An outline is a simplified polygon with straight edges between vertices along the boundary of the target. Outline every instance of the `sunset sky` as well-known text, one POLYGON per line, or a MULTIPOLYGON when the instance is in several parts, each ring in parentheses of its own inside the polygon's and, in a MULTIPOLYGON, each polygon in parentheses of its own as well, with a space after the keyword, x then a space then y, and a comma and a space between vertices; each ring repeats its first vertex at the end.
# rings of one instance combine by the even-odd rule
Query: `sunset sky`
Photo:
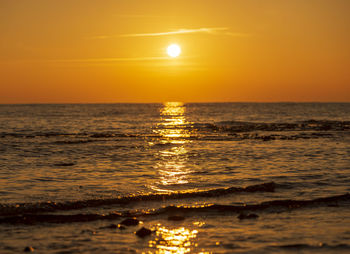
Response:
POLYGON ((175 1, 153 0, 95 0, 0 0, 0 103, 63 103, 156 102, 173 101, 196 102, 230 102, 241 101, 264 102, 295 101, 337 101, 350 102, 350 1, 346 0, 226 0, 179 0, 175 1), (181 47, 181 54, 175 58, 167 56, 167 46, 175 43, 181 47))

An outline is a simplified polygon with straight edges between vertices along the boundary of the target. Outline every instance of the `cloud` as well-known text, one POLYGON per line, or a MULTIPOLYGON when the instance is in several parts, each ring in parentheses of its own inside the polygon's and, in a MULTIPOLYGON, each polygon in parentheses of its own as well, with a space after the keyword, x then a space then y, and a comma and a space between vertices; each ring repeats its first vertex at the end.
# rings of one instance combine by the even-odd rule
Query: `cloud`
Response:
POLYGON ((55 64, 56 63, 93 63, 107 63, 128 62, 146 62, 157 61, 168 60, 172 58, 168 56, 152 56, 150 57, 126 57, 122 58, 118 57, 104 58, 92 58, 60 59, 21 59, 8 61, 2 62, 4 61, 0 61, 0 64, 17 63, 44 63, 46 64, 51 63, 55 64))
POLYGON ((225 27, 217 27, 215 28, 208 28, 188 29, 181 29, 173 31, 166 32, 150 33, 144 33, 124 34, 119 36, 124 37, 147 37, 160 36, 164 36, 178 34, 182 34, 201 33, 205 33, 210 34, 219 33, 223 31, 227 31, 229 29, 225 27))
POLYGON ((250 34, 238 33, 234 33, 230 32, 228 27, 214 27, 210 28, 206 28, 186 29, 180 29, 172 31, 165 32, 147 33, 133 33, 129 34, 113 35, 103 35, 99 36, 91 37, 91 39, 106 39, 118 37, 153 37, 162 36, 177 35, 181 35, 198 33, 202 34, 221 35, 243 37, 247 36, 250 34))
POLYGON ((107 62, 128 62, 147 61, 166 60, 170 58, 168 57, 133 57, 129 58, 97 58, 69 59, 62 59, 48 60, 49 62, 66 63, 97 63, 102 62, 100 63, 107 62))

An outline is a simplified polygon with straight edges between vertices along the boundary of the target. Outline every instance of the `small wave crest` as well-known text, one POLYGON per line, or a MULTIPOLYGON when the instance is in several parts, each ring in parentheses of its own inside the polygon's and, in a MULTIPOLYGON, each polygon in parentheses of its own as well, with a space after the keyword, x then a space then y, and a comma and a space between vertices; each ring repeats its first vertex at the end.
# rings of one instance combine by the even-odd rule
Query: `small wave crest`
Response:
MULTIPOLYGON (((52 138, 61 137, 66 138, 64 137, 71 138, 93 138, 97 139, 102 138, 116 138, 131 137, 135 137, 138 135, 110 132, 92 132, 88 133, 84 132, 79 133, 51 132, 16 132, 18 133, 10 132, 1 132, 0 134, 0 138, 12 137, 13 138, 52 138)), ((90 142, 93 140, 82 140, 85 141, 90 142)), ((65 143, 65 140, 61 142, 65 143)))
POLYGON ((55 202, 28 203, 24 203, 13 205, 0 204, 0 216, 29 213, 52 212, 60 210, 71 210, 112 205, 125 204, 142 201, 160 201, 174 199, 178 199, 202 197, 215 197, 230 194, 244 192, 274 192, 277 185, 273 182, 264 183, 245 187, 240 187, 220 188, 208 190, 196 191, 188 191, 165 193, 160 193, 137 195, 132 195, 109 199, 99 199, 87 200, 69 201, 61 203, 55 202))
POLYGON ((297 251, 307 250, 314 251, 318 251, 325 250, 329 251, 334 250, 340 250, 338 251, 345 250, 350 250, 350 245, 344 244, 332 245, 324 244, 326 243, 321 243, 317 245, 313 245, 301 243, 302 244, 294 244, 282 245, 270 246, 270 248, 274 248, 286 250, 297 251))
POLYGON ((319 198, 310 200, 290 200, 292 199, 284 200, 275 200, 263 202, 258 204, 238 206, 239 205, 225 205, 217 204, 197 206, 168 206, 159 210, 158 212, 159 214, 166 213, 172 213, 205 212, 232 212, 237 213, 251 211, 261 211, 271 209, 277 211, 285 209, 291 209, 304 208, 312 206, 320 206, 324 205, 333 206, 337 206, 339 202, 346 201, 350 201, 350 195, 348 192, 347 194, 332 196, 323 198, 319 198))
MULTIPOLYGON (((85 222, 100 220, 114 220, 126 217, 135 217, 164 216, 168 216, 176 214, 185 214, 188 216, 201 213, 207 214, 228 213, 243 213, 252 211, 257 212, 261 212, 265 211, 272 212, 279 212, 284 210, 288 210, 300 208, 323 206, 331 206, 338 205, 339 202, 350 202, 350 193, 346 194, 308 200, 274 200, 252 205, 223 205, 217 204, 194 206, 167 206, 162 208, 150 210, 133 211, 123 212, 125 213, 114 212, 107 214, 97 214, 93 213, 89 214, 72 214, 68 215, 50 214, 28 214, 14 215, 0 218, 0 223, 15 224, 29 224, 31 225, 39 223, 62 223, 85 222)), ((298 246, 291 245, 293 246, 279 246, 283 248, 299 248, 304 246, 298 246)))
POLYGON ((219 134, 225 134, 225 140, 260 140, 264 141, 277 140, 291 140, 306 139, 327 138, 331 138, 337 135, 349 133, 350 127, 350 121, 313 120, 308 120, 304 121, 300 121, 288 123, 245 122, 241 121, 226 121, 211 123, 194 124, 190 127, 196 130, 197 134, 206 134, 200 137, 204 139, 215 140, 221 140, 223 136, 219 134))
POLYGON ((229 121, 219 122, 209 128, 213 129, 236 133, 239 132, 264 131, 330 131, 328 130, 341 131, 350 130, 350 121, 341 121, 319 120, 314 120, 310 120, 287 123, 265 123, 251 122, 229 121))

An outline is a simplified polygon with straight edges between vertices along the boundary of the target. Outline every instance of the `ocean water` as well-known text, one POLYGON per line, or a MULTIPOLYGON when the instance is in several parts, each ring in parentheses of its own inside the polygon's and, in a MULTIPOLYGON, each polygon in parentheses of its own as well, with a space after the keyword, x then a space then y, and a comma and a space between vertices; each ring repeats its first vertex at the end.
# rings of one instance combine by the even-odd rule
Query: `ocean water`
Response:
POLYGON ((70 104, 48 105, 0 105, 0 253, 19 253, 31 245, 35 253, 350 253, 350 103, 216 103, 184 104, 177 101, 161 104, 70 104), (134 233, 143 227, 150 229, 150 234, 142 237, 134 233), (123 219, 135 218, 133 226, 121 226, 123 219))

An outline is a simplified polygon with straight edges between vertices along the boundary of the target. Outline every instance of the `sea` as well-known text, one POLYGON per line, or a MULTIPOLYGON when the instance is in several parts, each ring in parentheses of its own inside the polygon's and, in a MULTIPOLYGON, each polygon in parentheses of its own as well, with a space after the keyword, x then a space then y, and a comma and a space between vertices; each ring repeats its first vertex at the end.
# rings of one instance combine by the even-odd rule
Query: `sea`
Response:
POLYGON ((350 103, 192 103, 169 102, 153 104, 56 104, 0 105, 0 253, 9 254, 26 252, 55 254, 72 253, 312 253, 350 253, 350 103))

